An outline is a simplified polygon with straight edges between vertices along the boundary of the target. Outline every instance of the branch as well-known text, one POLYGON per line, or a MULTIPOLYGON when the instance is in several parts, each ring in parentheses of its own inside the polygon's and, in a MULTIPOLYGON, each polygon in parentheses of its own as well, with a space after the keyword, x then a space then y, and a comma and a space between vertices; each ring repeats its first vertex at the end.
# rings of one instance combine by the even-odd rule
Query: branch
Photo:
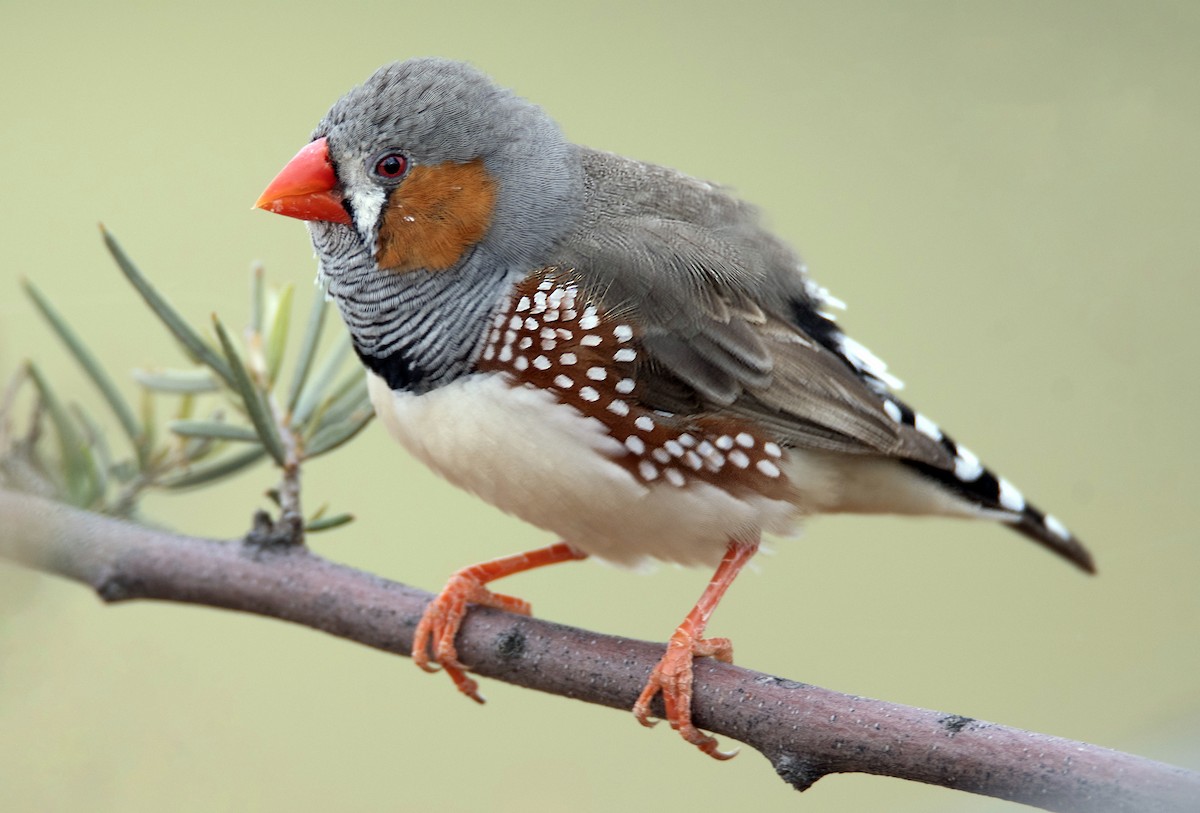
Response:
MULTIPOLYGON (((1061 811, 1114 812, 1191 811, 1200 797, 1200 774, 1104 748, 963 717, 844 694, 704 659, 696 663, 695 720, 701 728, 739 740, 762 753, 785 781, 802 791, 829 773, 860 772, 904 778, 1061 811)), ((389 652, 409 655, 413 630, 431 594, 327 561, 303 547, 217 541, 176 535, 73 509, 37 498, 0 490, 0 557, 87 584, 107 603, 143 598, 177 601, 259 614, 297 623, 389 652)), ((458 639, 460 655, 479 675, 627 711, 662 652, 662 645, 603 635, 478 607, 470 613, 458 639)))

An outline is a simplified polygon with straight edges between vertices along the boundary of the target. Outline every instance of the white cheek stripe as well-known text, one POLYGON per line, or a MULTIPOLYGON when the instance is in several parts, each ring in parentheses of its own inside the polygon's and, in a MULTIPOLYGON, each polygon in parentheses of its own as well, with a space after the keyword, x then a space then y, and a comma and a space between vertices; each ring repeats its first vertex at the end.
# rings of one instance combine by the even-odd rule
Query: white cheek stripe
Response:
POLYGON ((386 197, 382 189, 373 185, 365 185, 350 193, 349 198, 354 214, 356 230, 365 238, 372 236, 377 238, 379 220, 386 197))

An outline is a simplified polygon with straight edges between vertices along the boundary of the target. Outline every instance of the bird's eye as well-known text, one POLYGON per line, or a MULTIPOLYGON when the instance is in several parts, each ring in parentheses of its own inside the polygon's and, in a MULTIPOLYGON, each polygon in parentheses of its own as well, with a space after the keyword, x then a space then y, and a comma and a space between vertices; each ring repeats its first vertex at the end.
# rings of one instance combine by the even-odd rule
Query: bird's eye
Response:
POLYGON ((408 163, 407 159, 404 155, 397 153, 389 153, 381 157, 376 163, 374 169, 375 174, 380 177, 386 179, 396 179, 402 176, 406 170, 408 163))

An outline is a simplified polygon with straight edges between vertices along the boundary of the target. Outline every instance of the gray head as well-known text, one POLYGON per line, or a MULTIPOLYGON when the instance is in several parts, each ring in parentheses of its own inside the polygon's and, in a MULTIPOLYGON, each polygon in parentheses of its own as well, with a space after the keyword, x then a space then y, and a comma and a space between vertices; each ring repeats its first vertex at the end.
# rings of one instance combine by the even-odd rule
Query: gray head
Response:
POLYGON ((439 58, 421 58, 386 65, 335 103, 313 133, 313 139, 327 138, 330 159, 357 234, 384 270, 444 270, 457 264, 471 249, 480 248, 496 262, 529 270, 561 236, 579 205, 581 177, 577 152, 563 137, 558 127, 539 107, 494 84, 486 75, 467 64, 439 58))
POLYGON ((583 172, 579 150, 564 139, 556 124, 539 108, 507 91, 467 64, 424 57, 384 67, 337 102, 314 131, 311 142, 278 175, 256 205, 307 221, 329 294, 336 300, 362 360, 397 389, 424 391, 451 381, 468 370, 485 322, 510 283, 549 263, 552 250, 573 226, 582 208, 583 172))

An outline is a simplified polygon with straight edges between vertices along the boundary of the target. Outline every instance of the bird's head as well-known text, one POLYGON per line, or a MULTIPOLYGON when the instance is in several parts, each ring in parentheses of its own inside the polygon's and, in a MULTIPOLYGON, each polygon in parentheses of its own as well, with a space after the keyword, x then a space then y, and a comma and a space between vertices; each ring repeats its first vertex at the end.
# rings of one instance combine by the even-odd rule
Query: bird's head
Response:
POLYGON ((326 274, 337 275, 336 258, 339 254, 369 254, 377 271, 399 274, 415 271, 437 272, 454 268, 482 247, 490 265, 528 270, 536 265, 570 225, 581 204, 582 186, 578 152, 540 108, 493 83, 487 76, 465 63, 423 57, 386 66, 337 101, 314 130, 310 142, 280 172, 256 203, 259 208, 308 221, 326 274))

